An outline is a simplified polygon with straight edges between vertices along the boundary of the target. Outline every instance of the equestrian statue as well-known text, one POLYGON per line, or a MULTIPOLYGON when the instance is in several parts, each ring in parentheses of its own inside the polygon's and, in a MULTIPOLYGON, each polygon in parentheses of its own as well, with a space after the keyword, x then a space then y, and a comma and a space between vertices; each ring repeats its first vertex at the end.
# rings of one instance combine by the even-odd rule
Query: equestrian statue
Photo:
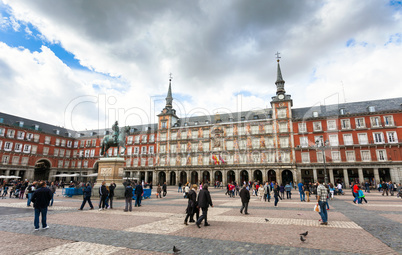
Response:
POLYGON ((119 157, 121 153, 125 152, 126 148, 125 143, 126 145, 126 137, 130 130, 130 127, 126 126, 127 127, 122 128, 121 133, 118 124, 117 120, 112 127, 113 133, 112 135, 107 135, 102 139, 101 146, 101 150, 100 155, 102 156, 109 157, 109 155, 107 152, 110 147, 117 147, 117 156, 119 157), (125 149, 121 152, 120 151, 120 147, 124 148, 125 149))

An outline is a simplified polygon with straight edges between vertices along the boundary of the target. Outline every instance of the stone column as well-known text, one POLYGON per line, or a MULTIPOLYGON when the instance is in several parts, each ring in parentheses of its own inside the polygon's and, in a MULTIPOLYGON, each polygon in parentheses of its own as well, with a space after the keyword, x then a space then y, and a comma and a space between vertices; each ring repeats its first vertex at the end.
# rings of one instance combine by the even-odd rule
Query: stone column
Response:
POLYGON ((211 185, 214 185, 215 180, 214 179, 213 171, 211 170, 209 171, 210 175, 210 181, 211 185))
POLYGON ((156 178, 157 174, 156 176, 156 170, 152 171, 152 183, 153 185, 157 185, 158 181, 157 183, 157 176, 156 178))
POLYGON ((395 168, 390 168, 390 173, 391 181, 396 183, 396 184, 400 183, 399 173, 397 172, 399 172, 397 167, 393 167, 395 168))
POLYGON ((348 188, 350 187, 349 182, 348 172, 347 169, 343 169, 343 173, 344 177, 345 187, 343 188, 348 188))
POLYGON ((186 174, 187 182, 191 183, 191 171, 188 171, 187 169, 186 174))
POLYGON ((267 180, 268 181, 267 169, 263 169, 262 172, 262 176, 264 184, 267 180))
POLYGON ((222 185, 226 185, 227 183, 227 174, 228 170, 222 170, 222 185))
MULTIPOLYGON (((178 185, 180 181, 180 175, 181 171, 176 171, 176 185, 178 185)), ((186 183, 182 183, 183 187, 185 184, 186 183)))
POLYGON ((313 175, 314 183, 316 183, 318 178, 317 177, 317 169, 315 168, 313 168, 313 175))
POLYGON ((148 177, 149 172, 147 171, 145 171, 145 182, 148 182, 148 179, 149 175, 148 177))
POLYGON ((170 172, 172 171, 166 171, 166 184, 169 185, 170 185, 170 172))
POLYGON ((364 178, 363 169, 362 168, 358 168, 359 183, 362 184, 364 183, 364 178))
POLYGON ((330 181, 330 183, 334 184, 335 180, 334 179, 333 169, 328 169, 329 173, 330 181))
POLYGON ((380 183, 380 179, 379 172, 378 168, 374 168, 373 170, 374 174, 374 178, 375 178, 376 185, 380 183))
POLYGON ((281 170, 280 169, 276 169, 275 171, 276 175, 276 181, 278 184, 279 186, 281 183, 281 170))

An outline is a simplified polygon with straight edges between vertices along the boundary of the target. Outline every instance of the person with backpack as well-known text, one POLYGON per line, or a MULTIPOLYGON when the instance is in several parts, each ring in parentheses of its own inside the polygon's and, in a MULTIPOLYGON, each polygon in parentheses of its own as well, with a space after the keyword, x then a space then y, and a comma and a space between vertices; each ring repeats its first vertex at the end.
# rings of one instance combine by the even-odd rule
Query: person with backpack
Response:
POLYGON ((358 198, 360 199, 360 203, 362 204, 362 200, 364 200, 367 204, 367 199, 366 201, 364 193, 362 189, 364 187, 361 187, 358 191, 358 198))
POLYGON ((125 208, 124 212, 132 211, 132 205, 133 189, 131 186, 131 182, 128 182, 126 187, 125 190, 125 195, 124 193, 125 199, 125 208))

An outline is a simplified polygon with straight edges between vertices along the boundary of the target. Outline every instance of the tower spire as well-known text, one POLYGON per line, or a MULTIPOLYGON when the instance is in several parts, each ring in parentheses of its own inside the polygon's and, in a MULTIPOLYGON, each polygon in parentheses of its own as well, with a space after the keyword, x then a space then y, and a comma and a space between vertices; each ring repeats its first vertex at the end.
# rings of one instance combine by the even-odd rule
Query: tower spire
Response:
POLYGON ((172 108, 172 103, 173 99, 172 95, 171 86, 172 75, 170 72, 169 82, 169 86, 167 95, 166 100, 166 107, 167 109, 172 108))
POLYGON ((277 87, 277 91, 276 94, 285 94, 286 91, 285 91, 284 87, 285 81, 283 80, 281 71, 279 62, 281 57, 279 55, 280 53, 278 52, 275 54, 277 57, 276 56, 278 64, 277 67, 277 79, 275 83, 277 87))

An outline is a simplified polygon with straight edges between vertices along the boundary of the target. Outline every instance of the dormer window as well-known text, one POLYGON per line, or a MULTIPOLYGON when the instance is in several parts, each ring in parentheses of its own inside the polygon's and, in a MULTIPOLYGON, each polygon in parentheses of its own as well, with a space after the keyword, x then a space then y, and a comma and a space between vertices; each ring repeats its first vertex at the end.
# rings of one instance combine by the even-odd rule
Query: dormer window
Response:
POLYGON ((313 111, 313 117, 318 117, 318 112, 317 111, 313 111))
POLYGON ((222 121, 223 120, 220 119, 216 120, 216 123, 221 123, 222 121))
POLYGON ((188 124, 186 121, 184 124, 185 127, 189 125, 188 124))
POLYGON ((229 121, 232 122, 234 121, 234 118, 233 117, 229 117, 229 121))
POLYGON ((56 135, 59 135, 60 134, 60 130, 56 129, 55 131, 56 135))
POLYGON ((4 123, 4 119, 2 118, 0 118, 0 123, 4 123))
POLYGON ((34 128, 37 132, 39 129, 39 125, 35 124, 34 127, 34 128))
POLYGON ((194 125, 198 125, 198 121, 196 121, 195 120, 194 125))
POLYGON ((254 120, 258 120, 259 119, 258 115, 254 115, 253 118, 254 120))
POLYGON ((339 109, 340 116, 341 115, 345 115, 345 110, 346 109, 343 108, 339 109))
POLYGON ((208 124, 210 123, 209 120, 206 120, 205 123, 208 124))
POLYGON ((19 127, 23 127, 24 126, 24 122, 22 121, 18 121, 18 125, 19 127))
POLYGON ((244 121, 245 119, 245 117, 243 115, 241 118, 241 121, 244 121))
POLYGON ((368 111, 372 113, 373 112, 375 112, 375 106, 369 106, 368 109, 368 111))

